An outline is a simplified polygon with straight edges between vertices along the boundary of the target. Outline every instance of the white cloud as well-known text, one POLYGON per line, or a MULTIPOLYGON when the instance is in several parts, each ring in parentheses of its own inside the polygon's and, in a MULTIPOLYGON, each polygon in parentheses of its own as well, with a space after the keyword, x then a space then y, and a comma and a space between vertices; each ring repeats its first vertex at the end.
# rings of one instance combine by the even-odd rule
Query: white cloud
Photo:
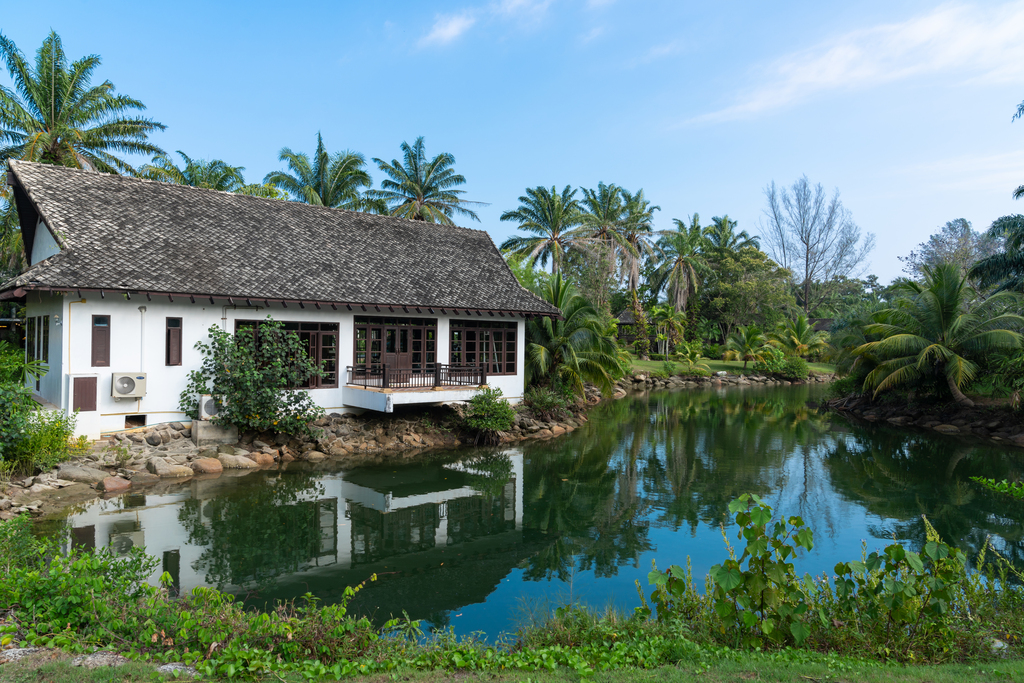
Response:
POLYGON ((501 0, 491 5, 492 13, 509 17, 521 17, 539 19, 545 14, 549 6, 552 4, 553 0, 501 0))
POLYGON ((643 55, 631 62, 631 66, 636 66, 649 63, 677 53, 682 50, 682 43, 678 41, 651 46, 643 55))
POLYGON ((455 40, 471 28, 477 21, 471 12, 464 12, 459 14, 438 16, 430 32, 419 41, 419 46, 440 45, 445 45, 455 40))
POLYGON ((601 8, 612 5, 616 0, 587 0, 587 4, 588 8, 595 9, 601 8))
POLYGON ((605 27, 598 26, 586 33, 581 35, 579 38, 580 43, 586 44, 604 35, 605 31, 605 27))
POLYGON ((1005 192, 1007 199, 1024 177, 1024 150, 1015 150, 1011 152, 983 155, 971 155, 935 160, 929 162, 893 169, 893 174, 911 177, 936 190, 949 191, 990 191, 994 189, 1005 192))
POLYGON ((1021 66, 1024 61, 1024 2, 1013 2, 993 8, 982 8, 966 5, 944 5, 930 12, 899 23, 885 24, 844 34, 834 39, 784 57, 768 67, 762 79, 765 84, 751 90, 735 105, 698 117, 691 121, 715 121, 741 118, 794 103, 821 91, 870 87, 914 77, 938 74, 956 75, 964 81, 1021 82, 1024 78, 1021 66))

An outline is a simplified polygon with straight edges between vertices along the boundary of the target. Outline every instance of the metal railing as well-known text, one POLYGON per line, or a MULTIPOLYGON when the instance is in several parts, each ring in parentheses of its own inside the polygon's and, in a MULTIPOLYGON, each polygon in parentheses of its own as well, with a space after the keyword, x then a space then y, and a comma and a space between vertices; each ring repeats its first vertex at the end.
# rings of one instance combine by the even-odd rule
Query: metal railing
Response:
POLYGON ((347 366, 348 384, 370 388, 387 389, 423 388, 428 389, 447 386, 476 386, 485 385, 487 381, 486 366, 456 366, 436 363, 433 369, 419 369, 388 367, 388 365, 372 366, 347 366))

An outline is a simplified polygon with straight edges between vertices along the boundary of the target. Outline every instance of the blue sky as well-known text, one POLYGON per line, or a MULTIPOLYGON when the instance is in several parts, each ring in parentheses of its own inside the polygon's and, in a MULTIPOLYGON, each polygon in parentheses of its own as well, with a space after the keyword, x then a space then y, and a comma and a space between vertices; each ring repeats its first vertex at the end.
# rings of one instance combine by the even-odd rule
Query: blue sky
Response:
POLYGON ((468 181, 466 197, 491 203, 480 210, 481 224, 499 243, 515 229, 497 219, 529 185, 594 186, 600 180, 644 191, 659 206, 657 229, 697 211, 704 222, 726 213, 756 233, 764 204, 762 190, 771 180, 787 185, 803 174, 831 189, 838 187, 857 224, 878 238, 869 269, 885 281, 901 273, 898 259, 948 220, 964 216, 981 230, 1001 215, 1024 211, 1010 192, 1024 181, 1024 121, 1010 121, 1024 94, 1024 3, 899 2, 627 2, 623 0, 509 0, 449 2, 195 2, 52 2, 6 4, 0 27, 26 53, 34 53, 50 27, 60 33, 69 56, 102 55, 99 75, 148 105, 148 114, 169 127, 154 140, 165 149, 244 166, 250 181, 280 167, 276 154, 282 146, 311 152, 319 129, 328 145, 390 160, 398 156, 400 142, 425 135, 428 154, 450 151, 468 181))

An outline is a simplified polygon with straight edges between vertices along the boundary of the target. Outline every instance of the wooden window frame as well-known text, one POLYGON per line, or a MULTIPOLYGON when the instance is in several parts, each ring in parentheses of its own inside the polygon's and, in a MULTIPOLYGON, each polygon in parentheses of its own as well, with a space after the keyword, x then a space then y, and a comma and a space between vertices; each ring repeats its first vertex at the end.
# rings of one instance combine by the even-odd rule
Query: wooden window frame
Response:
POLYGON ((110 367, 110 344, 112 321, 112 316, 108 315, 96 314, 92 316, 91 357, 91 367, 110 367), (97 338, 105 336, 106 352, 104 357, 99 356, 97 346, 97 338), (100 318, 106 319, 106 326, 98 326, 96 320, 100 318))
POLYGON ((165 366, 182 366, 183 349, 182 345, 183 339, 183 318, 179 317, 165 317, 165 366), (177 339, 177 353, 175 358, 173 339, 176 335, 177 339), (172 327, 171 321, 177 321, 177 327, 172 327))
POLYGON ((519 367, 517 355, 519 340, 518 323, 513 322, 458 320, 451 320, 449 324, 449 359, 451 365, 480 367, 485 364, 487 376, 514 376, 518 374, 519 367), (485 360, 484 354, 489 355, 485 360))
MULTIPOLYGON (((280 321, 285 331, 295 332, 306 345, 307 351, 311 359, 321 370, 321 375, 309 378, 306 384, 294 388, 299 389, 325 389, 338 388, 340 384, 340 322, 280 321), (331 361, 335 362, 333 371, 324 371, 324 365, 331 361), (333 344, 329 343, 333 337, 333 344)), ((246 327, 254 327, 258 345, 261 320, 235 320, 235 332, 246 327)))
POLYGON ((437 318, 428 318, 389 316, 374 316, 360 315, 354 317, 352 367, 369 370, 381 368, 384 364, 387 338, 386 329, 408 330, 408 351, 410 368, 399 368, 425 374, 434 372, 437 363, 438 323, 437 318), (418 362, 415 354, 421 354, 418 362), (419 350, 415 347, 418 341, 420 345, 419 350), (415 338, 418 331, 421 338, 415 338), (366 342, 361 348, 360 342, 366 342), (378 342, 378 346, 374 347, 374 342, 378 342))

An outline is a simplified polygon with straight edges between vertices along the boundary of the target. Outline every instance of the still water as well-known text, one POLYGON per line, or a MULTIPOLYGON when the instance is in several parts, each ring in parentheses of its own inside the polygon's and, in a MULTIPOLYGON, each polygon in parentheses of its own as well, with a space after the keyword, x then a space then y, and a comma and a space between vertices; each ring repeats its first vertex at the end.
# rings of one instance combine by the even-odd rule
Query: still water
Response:
POLYGON ((1022 452, 879 425, 857 425, 807 406, 824 395, 822 386, 754 387, 641 394, 603 404, 590 413, 590 422, 569 436, 507 448, 458 451, 459 456, 416 465, 335 470, 307 465, 201 480, 162 490, 93 502, 71 511, 65 523, 73 544, 122 552, 139 545, 160 560, 156 575, 167 570, 181 592, 203 584, 231 591, 255 608, 310 592, 328 603, 339 599, 344 588, 378 574, 350 605, 378 621, 401 614, 464 634, 483 631, 492 637, 570 600, 630 611, 638 602, 635 580, 645 587, 653 559, 662 567, 691 559, 696 577, 727 556, 720 527, 734 540, 727 503, 743 492, 757 492, 779 512, 801 515, 815 532, 815 550, 798 560, 798 570, 820 575, 842 560, 859 559, 863 542, 871 551, 895 538, 918 547, 924 540, 923 513, 946 539, 975 555, 987 537, 1019 566, 1024 565, 1024 505, 982 491, 968 481, 971 475, 1018 480, 1024 472, 1022 452))

